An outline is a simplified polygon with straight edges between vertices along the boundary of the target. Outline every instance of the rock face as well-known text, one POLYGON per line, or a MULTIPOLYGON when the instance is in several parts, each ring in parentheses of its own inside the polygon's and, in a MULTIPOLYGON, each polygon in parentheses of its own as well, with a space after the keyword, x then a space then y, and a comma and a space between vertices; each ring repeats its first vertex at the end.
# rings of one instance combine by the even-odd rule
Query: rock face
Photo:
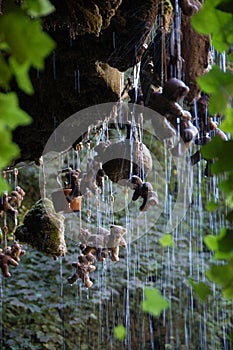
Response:
POLYGON ((120 93, 121 72, 131 67, 140 60, 143 52, 143 46, 155 22, 159 0, 134 1, 130 0, 108 0, 86 1, 67 0, 63 1, 53 0, 51 2, 55 5, 56 11, 44 19, 44 27, 57 43, 57 48, 47 60, 44 72, 32 71, 31 76, 35 92, 34 96, 27 96, 19 91, 21 106, 33 117, 33 122, 30 126, 17 129, 14 135, 14 139, 20 146, 22 160, 39 158, 46 142, 56 126, 71 115, 89 106, 102 103, 118 101, 120 93))
MULTIPOLYGON (((158 11, 161 11, 161 0, 92 0, 61 0, 51 0, 56 9, 54 13, 44 19, 44 28, 57 43, 56 49, 51 56, 47 58, 43 73, 32 69, 31 76, 35 92, 34 96, 27 96, 19 90, 20 104, 33 118, 33 123, 26 127, 19 127, 14 134, 14 141, 21 147, 21 160, 33 160, 38 158, 42 153, 47 140, 56 127, 69 116, 89 106, 109 102, 113 102, 119 99, 122 86, 122 72, 133 66, 140 61, 145 51, 145 44, 157 19, 158 11)), ((183 45, 183 51, 182 56, 187 63, 187 80, 197 78, 195 76, 204 70, 190 69, 192 65, 206 64, 206 58, 202 51, 206 49, 208 42, 199 41, 202 47, 200 55, 196 54, 197 50, 190 56, 190 48, 200 47, 194 43, 192 39, 193 34, 190 28, 189 17, 184 15, 187 20, 183 21, 184 31, 183 43, 190 43, 190 47, 183 45)), ((166 0, 165 4, 170 10, 166 13, 168 26, 171 25, 174 12, 170 1, 166 0)), ((188 10, 190 1, 180 1, 180 6, 188 10)), ((200 7, 200 2, 192 0, 194 2, 200 7)), ((158 52, 159 59, 162 57, 158 52)), ((185 82, 189 85, 189 81, 185 82)))
POLYGON ((155 36, 142 57, 141 71, 140 75, 145 104, 147 105, 150 98, 151 84, 157 87, 163 86, 166 81, 170 78, 175 77, 182 80, 188 85, 190 89, 187 99, 190 105, 194 98, 198 98, 200 91, 197 84, 197 77, 207 73, 211 66, 210 37, 195 32, 191 25, 191 17, 201 9, 201 3, 197 0, 179 0, 179 8, 175 10, 176 2, 171 0, 173 7, 172 14, 170 8, 168 1, 164 2, 164 12, 166 19, 157 30, 155 36))

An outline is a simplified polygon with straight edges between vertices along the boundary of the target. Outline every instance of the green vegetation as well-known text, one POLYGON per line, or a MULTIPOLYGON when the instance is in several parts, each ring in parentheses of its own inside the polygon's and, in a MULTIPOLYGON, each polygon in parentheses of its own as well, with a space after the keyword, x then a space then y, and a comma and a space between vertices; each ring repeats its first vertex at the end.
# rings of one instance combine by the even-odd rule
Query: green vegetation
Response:
MULTIPOLYGON (((55 47, 55 43, 42 29, 41 21, 38 17, 49 13, 54 10, 53 6, 46 0, 36 0, 32 1, 28 0, 23 2, 23 7, 18 6, 10 1, 4 2, 3 15, 0 16, 0 86, 4 92, 0 92, 0 147, 1 151, 0 170, 2 170, 9 165, 12 160, 19 156, 20 151, 17 145, 12 142, 12 131, 18 126, 27 124, 31 122, 30 116, 19 107, 17 94, 14 92, 10 92, 13 79, 17 82, 19 88, 28 94, 33 94, 33 88, 29 74, 32 67, 38 69, 43 69, 45 59, 55 47)), ((6 184, 0 176, 0 192, 6 189, 6 184)))
MULTIPOLYGON (((224 119, 221 126, 223 130, 233 136, 233 110, 232 106, 233 100, 233 77, 232 68, 233 56, 232 52, 233 36, 233 17, 231 9, 227 4, 225 0, 206 0, 202 9, 199 13, 195 15, 192 22, 195 29, 204 34, 211 34, 212 41, 215 49, 222 53, 225 51, 228 63, 226 72, 222 71, 215 65, 208 74, 198 79, 199 84, 202 90, 210 95, 209 111, 212 115, 216 114, 223 115, 224 119)), ((233 244, 233 231, 228 227, 232 227, 233 219, 231 212, 227 216, 227 227, 221 231, 218 237, 210 236, 205 237, 205 242, 208 248, 214 250, 214 255, 215 259, 226 261, 224 266, 212 265, 210 269, 206 272, 208 278, 222 286, 223 290, 223 296, 229 298, 233 298, 233 285, 231 281, 233 280, 232 258, 233 244)), ((211 142, 202 148, 202 154, 205 159, 212 159, 213 163, 211 168, 213 173, 219 175, 225 176, 220 185, 224 191, 228 205, 231 211, 233 210, 233 164, 232 160, 233 148, 233 140, 223 141, 216 136, 211 142)), ((208 209, 217 209, 210 202, 208 209)))
POLYGON ((163 298, 159 291, 155 288, 145 288, 144 292, 145 294, 145 299, 142 303, 142 307, 143 311, 149 313, 154 316, 159 316, 163 310, 167 309, 169 306, 169 302, 163 298))
MULTIPOLYGON (((95 340, 103 349, 108 340, 114 338, 121 342, 125 340, 127 331, 124 326, 125 316, 122 305, 122 296, 127 286, 126 262, 123 257, 118 265, 112 267, 111 274, 107 275, 106 271, 100 266, 97 276, 103 286, 99 291, 97 277, 91 296, 78 285, 70 287, 66 280, 70 273, 72 260, 76 258, 78 249, 75 242, 68 241, 69 252, 70 256, 55 262, 40 253, 29 248, 18 269, 13 271, 15 282, 13 286, 10 280, 3 281, 4 298, 0 304, 4 336, 4 347, 11 349, 51 349, 62 348, 65 340, 67 349, 77 348, 88 349, 89 342, 95 340), (77 332, 79 340, 75 345, 77 332), (104 330, 99 330, 99 323, 104 330), (113 308, 118 309, 114 315, 113 308)), ((19 107, 16 93, 9 90, 13 77, 24 93, 33 94, 33 88, 29 75, 31 67, 43 70, 44 60, 55 47, 54 42, 43 31, 39 17, 50 13, 54 9, 47 0, 24 0, 22 8, 10 5, 0 18, 0 87, 6 91, 0 94, 0 143, 1 153, 0 168, 4 169, 19 153, 19 149, 12 141, 12 132, 16 127, 30 122, 30 117, 19 107)), ((183 252, 188 250, 187 236, 181 234, 177 243, 170 234, 162 235, 162 228, 159 236, 156 230, 142 240, 133 243, 131 249, 139 255, 143 255, 136 272, 132 271, 130 291, 131 295, 129 307, 134 318, 132 323, 131 332, 140 327, 143 319, 145 337, 149 338, 149 325, 151 315, 155 317, 152 322, 155 334, 163 339, 164 335, 156 333, 157 320, 163 310, 170 310, 171 306, 166 298, 170 287, 162 284, 169 273, 174 275, 174 288, 172 309, 177 318, 172 322, 177 322, 177 328, 183 316, 179 301, 182 297, 184 305, 189 299, 184 290, 184 279, 187 274, 189 259, 183 254, 182 260, 176 259, 182 266, 172 266, 168 272, 166 263, 161 258, 164 248, 183 252), (151 282, 156 277, 165 292, 165 299, 151 282), (154 236, 159 243, 154 249, 154 236), (144 302, 140 302, 144 292, 144 302)), ((205 235, 204 241, 208 249, 213 251, 216 264, 212 264, 206 274, 209 280, 216 283, 221 287, 224 298, 233 299, 233 232, 231 228, 233 223, 233 165, 232 160, 233 144, 231 140, 224 142, 217 137, 202 149, 203 157, 213 160, 212 172, 223 177, 221 186, 225 194, 229 209, 226 215, 226 227, 222 229, 218 236, 212 234, 205 235)), ((227 2, 219 0, 206 0, 202 11, 194 17, 193 24, 196 29, 205 34, 212 34, 214 48, 220 52, 226 51, 228 59, 228 68, 232 67, 233 55, 230 50, 233 42, 233 29, 232 14, 219 10, 227 2)), ((217 113, 225 116, 221 127, 233 137, 233 111, 232 107, 233 85, 233 76, 230 69, 223 73, 216 65, 206 76, 199 78, 199 83, 203 91, 211 95, 209 112, 213 115, 217 113)), ((196 298, 207 304, 203 310, 198 304, 194 312, 188 304, 187 318, 191 319, 190 323, 193 327, 193 350, 199 341, 198 336, 199 319, 207 316, 207 336, 217 347, 222 345, 220 337, 216 329, 220 331, 222 319, 211 319, 213 293, 208 283, 194 281, 190 277, 189 282, 196 298)), ((203 223, 196 227, 191 237, 201 236, 208 231, 209 223, 204 217, 203 223)), ((207 203, 207 209, 211 213, 219 209, 214 200, 207 203)), ((199 210, 193 205, 190 215, 199 210)), ((5 189, 5 183, 0 183, 0 190, 5 189)), ((134 264, 133 253, 130 264, 134 264)), ((226 311, 229 304, 224 304, 226 311)), ((181 329, 180 337, 184 336, 181 329)))
POLYGON ((124 326, 123 325, 119 325, 115 327, 114 330, 115 337, 119 340, 124 340, 126 335, 126 330, 124 326))

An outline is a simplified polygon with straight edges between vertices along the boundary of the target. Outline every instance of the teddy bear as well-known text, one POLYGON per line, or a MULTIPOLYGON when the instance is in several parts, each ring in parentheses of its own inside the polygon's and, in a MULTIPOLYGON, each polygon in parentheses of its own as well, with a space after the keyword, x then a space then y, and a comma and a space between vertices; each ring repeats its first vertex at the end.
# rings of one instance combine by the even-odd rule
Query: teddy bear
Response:
POLYGON ((11 275, 9 271, 9 265, 17 267, 18 266, 18 262, 14 259, 13 259, 9 253, 10 251, 4 253, 1 249, 0 252, 0 267, 2 271, 4 277, 10 277, 11 275))
MULTIPOLYGON (((196 104, 193 108, 193 114, 196 116, 195 121, 197 127, 199 131, 199 135, 194 144, 201 145, 208 144, 214 136, 218 136, 224 141, 228 141, 227 135, 218 127, 218 123, 214 121, 212 117, 208 115, 207 110, 208 112, 209 96, 203 93, 200 98, 197 100, 196 104)), ((195 153, 191 155, 191 164, 194 165, 199 162, 202 158, 201 151, 198 149, 195 153)), ((206 166, 203 174, 207 177, 212 176, 211 172, 211 168, 212 160, 206 160, 206 166)), ((216 116, 220 119, 222 116, 216 116)))
POLYGON ((146 211, 151 207, 149 206, 154 206, 158 204, 158 196, 156 192, 154 191, 152 186, 150 182, 143 182, 139 176, 133 175, 130 180, 130 186, 134 191, 132 198, 133 201, 136 201, 139 197, 143 197, 143 201, 139 209, 141 211, 146 211))
POLYGON ((7 193, 4 193, 2 197, 0 199, 0 216, 2 216, 4 212, 8 214, 9 214, 10 217, 14 218, 18 213, 17 209, 15 208, 19 208, 21 206, 23 198, 24 198, 25 194, 25 193, 21 187, 17 186, 11 193, 9 197, 7 193))
POLYGON ((102 227, 99 227, 95 235, 93 235, 86 229, 82 229, 81 227, 79 237, 81 242, 80 247, 81 250, 84 255, 91 253, 91 254, 95 255, 98 262, 103 262, 107 257, 109 253, 107 248, 104 247, 105 241, 105 237, 109 235, 110 233, 108 230, 102 227))
POLYGON ((93 284, 89 277, 89 273, 94 272, 97 268, 93 265, 94 261, 94 257, 93 255, 89 253, 90 254, 84 255, 82 254, 78 256, 78 261, 72 263, 72 266, 76 268, 76 272, 70 277, 68 278, 68 282, 72 285, 80 278, 84 284, 86 288, 90 288, 93 284))
POLYGON ((14 241, 13 245, 11 247, 7 247, 6 252, 6 254, 12 257, 15 261, 19 262, 20 260, 20 258, 18 257, 25 255, 25 250, 22 250, 22 245, 19 244, 18 241, 14 241))
MULTIPOLYGON (((150 96, 149 105, 155 111, 166 117, 171 124, 179 133, 184 142, 184 146, 181 150, 180 146, 179 150, 183 152, 188 148, 197 135, 198 131, 196 127, 192 124, 191 119, 191 114, 180 106, 178 102, 189 93, 189 88, 184 82, 180 80, 175 78, 170 78, 165 84, 163 88, 162 92, 152 92, 150 96)), ((152 123, 155 130, 157 130, 157 118, 152 118, 152 123)), ((175 148, 173 150, 174 154, 176 154, 179 148, 175 148)))
POLYGON ((117 225, 111 225, 110 228, 110 235, 106 237, 106 243, 105 243, 108 249, 111 253, 111 260, 114 262, 118 262, 119 260, 119 248, 120 246, 124 248, 125 249, 127 245, 125 239, 122 237, 126 234, 126 230, 124 227, 117 225))
POLYGON ((79 179, 80 174, 80 170, 76 169, 75 170, 71 169, 70 170, 70 171, 66 173, 65 178, 66 176, 67 182, 67 186, 72 189, 68 196, 66 196, 67 200, 70 202, 72 199, 81 195, 80 188, 80 177, 79 179))
POLYGON ((79 235, 81 242, 80 249, 84 255, 91 253, 96 256, 98 262, 102 262, 106 259, 109 254, 111 254, 111 260, 115 262, 119 261, 119 245, 126 249, 126 242, 123 237, 127 231, 124 227, 117 225, 110 225, 110 231, 104 228, 100 227, 97 230, 96 234, 92 234, 87 230, 81 229, 80 232, 81 234, 79 235))
POLYGON ((23 199, 25 195, 25 193, 23 189, 19 186, 16 186, 15 190, 12 191, 10 197, 9 196, 9 201, 10 205, 14 207, 14 206, 18 208, 21 206, 23 199))
POLYGON ((105 174, 104 170, 102 168, 101 164, 98 160, 94 158, 95 159, 88 158, 86 172, 82 173, 80 184, 81 195, 85 195, 87 193, 87 189, 91 190, 94 194, 98 188, 102 189, 103 187, 103 181, 105 174))
POLYGON ((11 275, 9 271, 9 265, 17 267, 20 260, 19 256, 25 254, 25 252, 26 251, 22 250, 22 246, 16 241, 15 241, 12 246, 8 246, 4 252, 1 248, 0 253, 0 267, 2 271, 4 277, 10 277, 11 275))

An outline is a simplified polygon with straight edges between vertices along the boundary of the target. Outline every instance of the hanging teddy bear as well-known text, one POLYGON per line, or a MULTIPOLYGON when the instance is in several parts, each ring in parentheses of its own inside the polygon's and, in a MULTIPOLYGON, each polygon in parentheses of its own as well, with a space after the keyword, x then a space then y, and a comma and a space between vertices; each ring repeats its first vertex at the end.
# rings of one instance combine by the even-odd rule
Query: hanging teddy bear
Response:
POLYGON ((84 284, 86 288, 90 288, 93 284, 89 277, 89 273, 93 272, 97 269, 96 268, 93 264, 94 264, 94 256, 90 253, 86 255, 86 256, 82 254, 78 256, 78 261, 72 263, 72 266, 76 268, 76 272, 70 277, 68 278, 68 282, 72 285, 80 278, 84 284))
MULTIPOLYGON (((189 90, 188 86, 186 86, 184 82, 180 80, 175 78, 170 78, 165 84, 163 88, 162 92, 152 92, 150 96, 149 105, 151 108, 167 118, 167 119, 178 132, 183 140, 184 144, 179 147, 173 148, 173 154, 177 154, 178 151, 182 153, 188 149, 191 143, 195 138, 197 136, 198 132, 197 128, 192 124, 191 119, 191 114, 180 106, 178 102, 184 97, 188 94, 189 90)), ((157 122, 156 117, 153 117, 152 122, 154 129, 157 130, 157 122)))
POLYGON ((111 260, 115 262, 119 261, 119 246, 126 248, 126 242, 123 236, 126 234, 126 230, 124 227, 117 225, 110 225, 110 231, 104 228, 100 227, 97 230, 96 234, 92 234, 87 230, 81 229, 79 236, 81 243, 80 247, 84 255, 91 253, 96 256, 98 262, 102 262, 106 259, 109 254, 111 255, 111 260))
POLYGON ((8 214, 9 214, 10 217, 14 218, 18 213, 17 209, 21 206, 25 193, 21 187, 17 186, 11 193, 10 196, 6 193, 5 192, 1 198, 0 196, 0 216, 2 216, 4 212, 8 214))
POLYGON ((5 251, 4 252, 1 248, 0 253, 0 267, 2 271, 4 277, 10 277, 11 275, 9 271, 9 265, 17 267, 19 264, 20 258, 18 257, 25 254, 25 252, 26 251, 22 250, 22 247, 16 240, 11 247, 7 247, 5 251))
POLYGON ((158 196, 156 192, 154 191, 152 186, 150 182, 143 182, 140 177, 139 177, 135 175, 131 177, 130 182, 130 186, 134 191, 132 198, 133 201, 135 201, 140 197, 142 197, 143 201, 139 209, 141 211, 146 211, 152 206, 154 206, 158 204, 158 196))

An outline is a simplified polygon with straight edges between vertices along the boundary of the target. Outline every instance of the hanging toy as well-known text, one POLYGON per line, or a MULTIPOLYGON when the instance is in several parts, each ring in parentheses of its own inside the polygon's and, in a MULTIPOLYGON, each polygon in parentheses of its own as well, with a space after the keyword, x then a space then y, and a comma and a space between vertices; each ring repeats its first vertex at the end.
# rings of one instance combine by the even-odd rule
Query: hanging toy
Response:
POLYGON ((139 197, 143 197, 143 202, 138 210, 142 211, 146 211, 151 207, 149 206, 154 206, 158 204, 158 197, 157 193, 153 190, 153 188, 150 182, 143 182, 140 177, 134 175, 134 176, 131 177, 130 182, 130 187, 135 190, 132 199, 134 201, 136 201, 139 197))
POLYGON ((19 256, 24 255, 26 251, 22 250, 22 247, 16 240, 11 247, 7 247, 5 250, 5 251, 0 250, 0 267, 2 271, 4 277, 10 277, 11 275, 9 271, 9 266, 13 266, 17 267, 20 260, 19 256))
POLYGON ((18 241, 14 241, 13 245, 11 247, 7 247, 6 252, 6 254, 10 255, 12 258, 18 262, 20 261, 20 256, 22 256, 26 254, 25 250, 22 250, 22 246, 18 241))
MULTIPOLYGON (((61 212, 68 213, 72 211, 79 212, 81 209, 82 196, 80 190, 80 170, 76 169, 74 170, 71 168, 67 168, 58 172, 58 176, 63 173, 65 176, 64 187, 56 190, 52 192, 52 199, 56 212, 61 212)), ((60 183, 60 179, 58 182, 60 183)))
POLYGON ((81 229, 79 236, 81 243, 80 247, 83 255, 91 253, 97 257, 97 261, 101 262, 105 260, 110 252, 111 256, 111 260, 115 262, 119 262, 119 246, 126 248, 126 240, 122 237, 126 234, 126 230, 124 227, 117 225, 110 225, 110 231, 104 228, 100 227, 97 230, 96 234, 92 234, 87 230, 81 229))
POLYGON ((93 272, 97 269, 96 268, 93 264, 94 264, 94 256, 91 254, 87 254, 86 256, 82 254, 78 256, 78 261, 72 263, 72 266, 76 268, 76 272, 70 277, 68 278, 68 282, 72 285, 80 278, 84 284, 86 288, 90 288, 93 284, 89 277, 89 273, 93 272))
MULTIPOLYGON (((183 140, 184 144, 182 148, 182 152, 185 152, 189 147, 191 143, 195 138, 197 136, 198 132, 197 128, 192 124, 191 119, 191 114, 187 111, 182 108, 178 103, 180 99, 184 97, 189 93, 189 89, 184 82, 180 80, 175 78, 170 78, 165 84, 162 92, 155 92, 151 93, 149 103, 149 107, 156 111, 167 118, 167 119, 178 132, 183 140)), ((158 126, 157 123, 157 118, 153 116, 152 122, 153 126, 156 132, 158 126)), ((174 147, 173 152, 175 155, 178 149, 174 147)), ((179 146, 179 152, 181 150, 179 146)))
POLYGON ((79 238, 81 242, 80 247, 82 254, 86 255, 90 253, 96 256, 96 258, 98 262, 102 262, 108 257, 109 253, 108 249, 105 246, 105 241, 107 236, 109 236, 110 232, 110 231, 104 228, 100 227, 97 230, 96 234, 92 234, 86 229, 80 229, 79 238))
POLYGON ((17 186, 11 193, 10 196, 6 193, 5 192, 1 198, 0 196, 0 216, 4 216, 3 215, 4 212, 8 214, 13 219, 18 213, 17 209, 21 206, 23 198, 24 198, 25 194, 25 193, 21 187, 17 186))
POLYGON ((109 140, 105 142, 101 142, 95 147, 95 151, 99 154, 94 158, 102 163, 102 167, 105 173, 113 182, 117 183, 122 180, 127 180, 130 176, 132 171, 132 175, 139 174, 144 178, 152 169, 152 158, 149 150, 146 145, 139 141, 138 138, 137 127, 131 123, 126 124, 127 131, 127 135, 125 140, 112 143, 109 140))
POLYGON ((75 170, 71 170, 67 173, 66 174, 67 184, 67 188, 63 189, 66 196, 66 200, 68 201, 71 211, 72 210, 75 212, 79 212, 81 209, 82 195, 80 189, 80 170, 76 169, 75 170))
POLYGON ((103 187, 103 181, 105 174, 101 164, 98 160, 90 158, 88 158, 87 163, 87 167, 86 172, 81 173, 80 188, 81 194, 85 196, 89 189, 91 192, 95 193, 98 188, 102 189, 103 187))

